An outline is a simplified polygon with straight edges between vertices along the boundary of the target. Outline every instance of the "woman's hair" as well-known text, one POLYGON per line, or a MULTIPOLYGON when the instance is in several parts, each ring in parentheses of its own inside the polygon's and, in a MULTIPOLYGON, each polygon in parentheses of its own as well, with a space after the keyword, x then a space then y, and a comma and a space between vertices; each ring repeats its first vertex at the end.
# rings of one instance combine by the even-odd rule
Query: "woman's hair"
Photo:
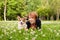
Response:
MULTIPOLYGON (((41 21, 38 16, 37 12, 33 11, 31 12, 29 12, 28 17, 29 20, 29 16, 32 16, 36 18, 36 27, 37 25, 36 29, 40 29, 41 27, 41 21)), ((31 25, 31 24, 28 20, 26 23, 27 25, 28 30, 29 29, 31 25)))
POLYGON ((29 13, 28 17, 31 16, 35 17, 37 20, 38 16, 37 12, 33 11, 29 13))

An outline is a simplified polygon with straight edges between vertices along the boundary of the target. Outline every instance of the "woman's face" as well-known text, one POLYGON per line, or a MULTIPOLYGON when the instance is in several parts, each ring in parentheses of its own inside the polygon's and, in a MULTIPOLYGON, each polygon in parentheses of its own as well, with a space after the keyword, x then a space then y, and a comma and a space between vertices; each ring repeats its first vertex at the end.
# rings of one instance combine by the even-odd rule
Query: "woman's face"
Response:
POLYGON ((33 24, 37 21, 34 20, 36 20, 34 16, 30 15, 29 16, 29 21, 32 25, 33 24))
POLYGON ((31 24, 36 23, 36 20, 37 16, 38 16, 36 12, 31 12, 30 14, 29 12, 28 19, 29 17, 28 21, 29 20, 31 24))

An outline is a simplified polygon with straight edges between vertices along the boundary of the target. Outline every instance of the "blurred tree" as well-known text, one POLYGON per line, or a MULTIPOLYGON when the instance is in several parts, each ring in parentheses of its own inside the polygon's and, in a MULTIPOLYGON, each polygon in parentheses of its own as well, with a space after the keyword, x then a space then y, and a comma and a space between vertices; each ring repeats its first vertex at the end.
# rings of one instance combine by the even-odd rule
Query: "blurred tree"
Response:
POLYGON ((59 20, 59 14, 60 4, 60 0, 49 0, 49 3, 53 12, 52 11, 53 15, 52 13, 51 18, 52 20, 55 13, 56 16, 56 19, 59 20))
POLYGON ((6 22, 6 11, 7 7, 6 9, 7 1, 8 0, 4 0, 4 19, 6 22))
POLYGON ((56 11, 57 15, 56 16, 56 20, 59 20, 60 10, 60 0, 56 0, 56 11))
POLYGON ((5 5, 6 0, 0 0, 0 20, 3 20, 3 17, 5 21, 6 19, 9 20, 16 20, 17 13, 18 14, 22 17, 26 16, 29 12, 34 11, 35 11, 39 14, 37 15, 42 19, 44 19, 51 20, 49 19, 54 20, 55 17, 58 21, 59 20, 60 12, 60 0, 7 0, 7 3, 5 5), (5 1, 5 2, 4 3, 4 1, 5 1), (6 12, 6 10, 7 10, 7 11, 6 12))
POLYGON ((3 19, 4 14, 3 16, 4 8, 3 1, 5 0, 0 0, 0 20, 4 20, 3 19))

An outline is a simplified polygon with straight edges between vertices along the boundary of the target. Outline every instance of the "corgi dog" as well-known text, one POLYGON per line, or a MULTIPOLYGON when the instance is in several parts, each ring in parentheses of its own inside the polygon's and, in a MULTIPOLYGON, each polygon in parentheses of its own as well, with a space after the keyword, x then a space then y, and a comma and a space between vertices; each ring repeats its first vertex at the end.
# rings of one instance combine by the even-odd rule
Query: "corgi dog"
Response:
POLYGON ((25 21, 26 21, 25 18, 18 18, 19 22, 18 20, 18 29, 26 29, 27 27, 27 25, 25 21))

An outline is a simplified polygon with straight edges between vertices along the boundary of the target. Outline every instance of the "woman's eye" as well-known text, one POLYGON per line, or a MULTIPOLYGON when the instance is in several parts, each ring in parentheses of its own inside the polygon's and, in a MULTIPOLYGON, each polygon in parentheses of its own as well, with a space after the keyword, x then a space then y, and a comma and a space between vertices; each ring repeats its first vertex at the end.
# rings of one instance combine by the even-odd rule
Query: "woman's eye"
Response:
POLYGON ((35 17, 30 17, 33 18, 35 17))

